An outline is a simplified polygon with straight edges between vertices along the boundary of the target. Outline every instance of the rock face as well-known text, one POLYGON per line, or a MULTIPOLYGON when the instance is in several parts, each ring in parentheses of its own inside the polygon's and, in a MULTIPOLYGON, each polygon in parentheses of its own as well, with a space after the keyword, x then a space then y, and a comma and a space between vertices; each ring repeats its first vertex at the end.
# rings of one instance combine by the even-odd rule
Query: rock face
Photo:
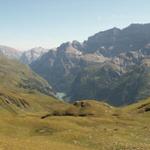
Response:
POLYGON ((101 55, 98 55, 95 53, 92 54, 84 53, 78 49, 75 48, 81 48, 82 45, 76 42, 73 41, 72 43, 70 42, 65 43, 59 46, 56 51, 51 50, 45 54, 39 59, 31 64, 31 68, 46 79, 56 90, 56 91, 65 92, 69 91, 71 87, 70 86, 74 79, 83 68, 88 66, 96 64, 101 63, 108 59, 101 55))
POLYGON ((80 99, 95 99, 100 100, 102 99, 114 105, 120 105, 132 103, 146 97, 150 96, 149 92, 147 92, 150 87, 149 81, 150 53, 150 24, 132 24, 126 28, 122 29, 114 28, 106 31, 100 32, 90 37, 82 43, 76 41, 64 43, 58 47, 55 51, 52 50, 43 55, 37 60, 31 63, 31 68, 47 80, 53 87, 56 91, 66 93, 66 98, 72 101, 80 99))
POLYGON ((88 38, 88 40, 83 43, 84 45, 84 51, 87 52, 99 52, 105 56, 108 57, 114 57, 119 55, 119 54, 128 52, 133 51, 141 51, 144 53, 150 53, 146 50, 149 49, 150 37, 150 24, 132 24, 126 28, 122 30, 115 28, 102 32, 100 32, 88 38))

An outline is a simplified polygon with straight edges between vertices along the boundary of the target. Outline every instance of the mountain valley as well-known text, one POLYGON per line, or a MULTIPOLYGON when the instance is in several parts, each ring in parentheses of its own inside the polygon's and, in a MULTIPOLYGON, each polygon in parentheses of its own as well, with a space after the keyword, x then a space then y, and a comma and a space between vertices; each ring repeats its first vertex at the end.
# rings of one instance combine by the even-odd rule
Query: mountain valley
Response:
POLYGON ((150 39, 149 34, 150 24, 134 24, 122 30, 115 28, 110 30, 98 33, 82 43, 76 41, 64 43, 55 49, 48 50, 38 47, 25 52, 21 52, 5 46, 0 46, 0 149, 5 150, 46 150, 50 149, 55 150, 142 150, 150 150, 149 133, 150 129, 149 125, 150 119, 150 55, 150 39), (58 91, 61 96, 65 92, 64 98, 66 101, 58 99, 58 91))

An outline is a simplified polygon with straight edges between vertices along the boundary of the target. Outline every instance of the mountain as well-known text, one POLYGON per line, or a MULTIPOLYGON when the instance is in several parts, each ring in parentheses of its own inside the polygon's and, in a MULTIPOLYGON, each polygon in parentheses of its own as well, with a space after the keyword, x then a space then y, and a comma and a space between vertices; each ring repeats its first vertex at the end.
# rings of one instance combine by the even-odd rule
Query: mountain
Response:
POLYGON ((124 74, 120 74, 120 70, 111 64, 104 65, 95 69, 94 67, 90 68, 86 68, 77 76, 72 85, 71 88, 70 94, 71 100, 84 99, 91 99, 104 100, 110 104, 118 106, 123 105, 131 104, 134 103, 139 100, 144 99, 150 96, 149 92, 150 88, 150 67, 144 64, 138 65, 140 66, 135 66, 124 74))
POLYGON ((96 53, 90 54, 83 54, 80 50, 76 49, 81 47, 81 44, 77 43, 77 41, 73 41, 72 43, 70 42, 64 43, 57 48, 56 51, 52 51, 52 50, 45 54, 39 59, 31 64, 31 68, 43 77, 53 86, 56 91, 66 91, 66 92, 70 89, 70 85, 73 81, 75 77, 78 73, 83 67, 91 65, 100 63, 105 61, 106 60, 108 59, 104 57, 105 56, 94 54, 96 53))
POLYGON ((15 59, 19 59, 22 53, 20 51, 10 47, 4 46, 0 46, 0 54, 8 57, 9 58, 15 59))
MULTIPOLYGON (((123 29, 113 28, 96 34, 90 37, 85 42, 81 43, 77 41, 69 42, 64 43, 57 47, 55 51, 50 51, 43 55, 37 60, 32 62, 30 66, 37 73, 47 80, 57 92, 65 93, 65 99, 72 101, 80 99, 94 99, 99 100, 104 99, 111 104, 116 105, 120 105, 129 104, 139 100, 144 97, 150 96, 145 90, 144 86, 149 89, 149 84, 142 81, 144 77, 140 71, 143 70, 143 62, 150 63, 150 24, 133 24, 123 29), (135 81, 135 80, 138 75, 141 80, 135 81), (132 86, 134 86, 139 90, 132 90, 132 86), (120 96, 117 92, 118 88, 120 92, 120 96), (129 81, 132 85, 127 85, 129 81)), ((144 70, 148 70, 149 66, 145 64, 144 66, 144 70)), ((147 77, 147 83, 149 83, 149 78, 147 77)), ((148 76, 146 72, 145 76, 148 76)))
POLYGON ((20 62, 26 64, 30 64, 34 61, 41 57, 42 55, 48 51, 49 50, 41 47, 36 47, 26 51, 20 51, 10 47, 6 46, 0 46, 0 54, 6 56, 8 58, 20 60, 20 62))
POLYGON ((150 53, 148 52, 150 41, 150 24, 131 24, 131 25, 121 30, 122 29, 114 28, 106 31, 100 32, 98 33, 93 36, 89 37, 88 40, 83 43, 83 51, 86 52, 90 53, 93 52, 99 52, 105 56, 110 57, 114 57, 119 55, 119 54, 128 52, 133 51, 141 51, 144 53, 150 53))
POLYGON ((48 50, 41 47, 36 47, 34 48, 33 48, 27 51, 23 52, 23 53, 20 58, 20 61, 25 64, 30 64, 34 61, 40 57, 45 53, 48 51, 48 50))

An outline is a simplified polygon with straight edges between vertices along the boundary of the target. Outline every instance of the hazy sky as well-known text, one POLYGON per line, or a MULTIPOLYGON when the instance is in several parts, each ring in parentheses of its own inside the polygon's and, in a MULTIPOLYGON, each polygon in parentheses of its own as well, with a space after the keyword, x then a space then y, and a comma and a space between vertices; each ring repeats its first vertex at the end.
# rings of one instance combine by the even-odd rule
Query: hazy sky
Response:
POLYGON ((26 49, 37 46, 42 46, 48 48, 57 46, 63 42, 67 41, 78 40, 82 42, 84 40, 89 36, 97 32, 116 26, 122 28, 132 23, 150 23, 150 0, 87 0, 0 0, 0 45, 5 45, 21 49, 26 49))

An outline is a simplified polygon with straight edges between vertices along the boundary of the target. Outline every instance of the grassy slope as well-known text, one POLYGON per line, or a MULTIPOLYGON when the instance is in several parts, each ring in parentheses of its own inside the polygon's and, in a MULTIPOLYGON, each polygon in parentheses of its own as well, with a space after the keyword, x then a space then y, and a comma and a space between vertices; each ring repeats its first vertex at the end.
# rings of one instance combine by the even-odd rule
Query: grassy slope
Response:
POLYGON ((7 115, 5 118, 4 116, 0 118, 0 148, 6 149, 17 150, 42 150, 46 150, 50 149, 55 150, 76 150, 74 149, 81 150, 150 150, 150 142, 149 140, 150 136, 149 132, 150 128, 149 126, 150 118, 150 112, 145 112, 139 113, 137 110, 138 107, 146 103, 150 103, 150 99, 141 102, 128 107, 118 108, 112 108, 109 114, 105 111, 103 109, 107 107, 102 103, 100 104, 90 101, 93 109, 103 113, 102 115, 100 112, 98 116, 79 117, 67 116, 53 116, 43 119, 38 116, 30 115, 13 117, 7 115), (97 106, 103 108, 102 110, 102 111, 97 109, 97 106))
POLYGON ((0 107, 0 111, 1 113, 5 113, 10 112, 11 114, 34 113, 40 113, 44 114, 53 111, 52 108, 56 107, 57 104, 58 108, 65 104, 59 101, 53 96, 53 92, 51 88, 47 82, 36 74, 30 70, 30 68, 22 64, 15 60, 9 60, 2 56, 0 56, 0 107))
POLYGON ((48 83, 43 79, 32 71, 31 70, 28 66, 22 64, 15 60, 11 60, 6 58, 5 57, 0 55, 0 85, 6 88, 23 88, 31 91, 32 90, 36 90, 40 92, 48 95, 53 94, 52 91, 52 90, 48 83))

